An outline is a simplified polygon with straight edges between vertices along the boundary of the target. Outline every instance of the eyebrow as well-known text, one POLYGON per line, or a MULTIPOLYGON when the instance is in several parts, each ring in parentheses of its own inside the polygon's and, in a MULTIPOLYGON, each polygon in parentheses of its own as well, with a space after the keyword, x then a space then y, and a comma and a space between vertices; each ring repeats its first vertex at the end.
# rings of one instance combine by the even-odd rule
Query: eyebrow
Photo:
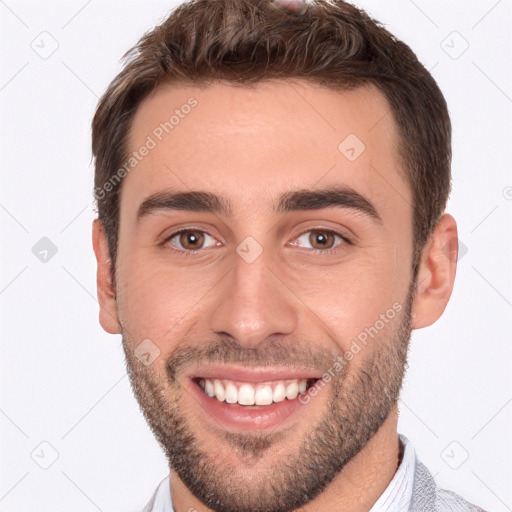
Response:
POLYGON ((366 197, 352 189, 347 187, 332 186, 327 188, 314 190, 304 189, 284 193, 280 198, 278 203, 274 210, 277 214, 291 211, 310 210, 314 210, 332 207, 340 207, 354 210, 367 216, 382 224, 382 219, 374 205, 366 197))
MULTIPOLYGON (((333 186, 327 188, 314 190, 302 189, 287 192, 280 196, 277 204, 273 208, 274 213, 284 213, 293 211, 316 210, 331 207, 339 207, 354 210, 365 215, 382 224, 382 219, 375 207, 368 199, 361 194, 348 187, 333 186)), ((232 217, 232 206, 227 199, 205 191, 192 191, 188 192, 172 191, 161 191, 150 196, 143 201, 138 209, 137 216, 137 221, 148 215, 157 213, 159 211, 188 211, 212 213, 227 217, 232 217)))

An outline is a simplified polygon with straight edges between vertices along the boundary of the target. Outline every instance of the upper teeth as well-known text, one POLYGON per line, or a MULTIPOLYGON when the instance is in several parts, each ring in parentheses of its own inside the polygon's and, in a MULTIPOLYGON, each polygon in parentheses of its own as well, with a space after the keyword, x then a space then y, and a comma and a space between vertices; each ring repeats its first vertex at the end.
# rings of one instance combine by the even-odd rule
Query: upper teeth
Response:
POLYGON ((200 379, 200 385, 209 396, 228 403, 237 403, 241 405, 268 405, 274 402, 282 402, 287 398, 290 400, 295 399, 298 395, 307 389, 307 379, 295 379, 255 385, 248 383, 237 383, 224 379, 206 379, 200 379))

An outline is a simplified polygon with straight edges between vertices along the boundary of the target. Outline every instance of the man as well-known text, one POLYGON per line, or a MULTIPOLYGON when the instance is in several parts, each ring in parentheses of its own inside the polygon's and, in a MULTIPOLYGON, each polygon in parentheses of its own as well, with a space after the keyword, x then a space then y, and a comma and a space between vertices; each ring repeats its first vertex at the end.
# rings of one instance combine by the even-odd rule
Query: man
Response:
POLYGON ((435 81, 410 50, 364 12, 340 0, 320 0, 307 4, 261 0, 198 0, 182 4, 129 53, 125 66, 101 99, 93 123, 93 151, 96 166, 95 187, 99 218, 93 222, 93 244, 98 264, 97 280, 101 326, 109 333, 122 335, 127 368, 136 398, 169 463, 170 475, 159 486, 144 511, 285 512, 483 510, 451 492, 439 489, 405 436, 397 434, 397 402, 405 370, 411 330, 429 326, 441 316, 453 290, 458 249, 456 221, 444 211, 450 190, 451 130, 446 103, 435 81))

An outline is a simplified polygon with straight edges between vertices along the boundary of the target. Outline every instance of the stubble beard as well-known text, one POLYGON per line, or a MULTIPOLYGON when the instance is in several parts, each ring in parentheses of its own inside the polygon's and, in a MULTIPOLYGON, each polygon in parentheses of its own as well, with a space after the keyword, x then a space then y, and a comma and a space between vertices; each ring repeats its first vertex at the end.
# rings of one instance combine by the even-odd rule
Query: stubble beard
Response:
POLYGON ((286 347, 273 344, 249 351, 235 344, 220 339, 206 346, 181 347, 173 352, 167 362, 165 378, 156 376, 151 367, 144 366, 133 354, 133 344, 123 331, 123 345, 130 382, 140 408, 173 469, 191 493, 212 510, 220 512, 287 512, 305 505, 320 494, 375 434, 384 422, 398 399, 407 364, 407 355, 411 331, 411 312, 414 287, 411 285, 401 319, 397 318, 386 338, 382 337, 360 351, 369 353, 356 372, 350 372, 350 365, 336 375, 320 393, 330 392, 327 410, 313 428, 298 439, 296 449, 286 456, 272 459, 272 453, 286 435, 284 431, 272 432, 231 432, 219 430, 217 444, 238 455, 236 463, 227 463, 226 458, 214 458, 203 446, 185 412, 182 403, 185 397, 190 408, 191 400, 179 382, 179 371, 188 365, 209 362, 228 363, 239 362, 248 366, 271 365, 274 361, 291 364, 314 360, 318 369, 326 370, 327 358, 332 363, 333 353, 297 351, 296 347, 286 347), (261 459, 267 462, 263 473, 258 463, 261 459))

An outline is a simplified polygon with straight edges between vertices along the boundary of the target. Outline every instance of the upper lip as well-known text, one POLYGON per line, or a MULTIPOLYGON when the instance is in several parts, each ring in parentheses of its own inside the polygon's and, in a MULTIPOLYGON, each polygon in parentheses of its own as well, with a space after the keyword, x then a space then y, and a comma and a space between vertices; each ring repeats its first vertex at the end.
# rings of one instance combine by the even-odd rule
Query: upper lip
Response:
POLYGON ((251 368, 232 365, 203 365, 193 370, 187 377, 193 379, 202 378, 236 380, 256 383, 260 382, 276 380, 297 379, 317 379, 321 378, 321 374, 316 370, 304 368, 276 367, 271 368, 267 367, 255 368, 251 368))

